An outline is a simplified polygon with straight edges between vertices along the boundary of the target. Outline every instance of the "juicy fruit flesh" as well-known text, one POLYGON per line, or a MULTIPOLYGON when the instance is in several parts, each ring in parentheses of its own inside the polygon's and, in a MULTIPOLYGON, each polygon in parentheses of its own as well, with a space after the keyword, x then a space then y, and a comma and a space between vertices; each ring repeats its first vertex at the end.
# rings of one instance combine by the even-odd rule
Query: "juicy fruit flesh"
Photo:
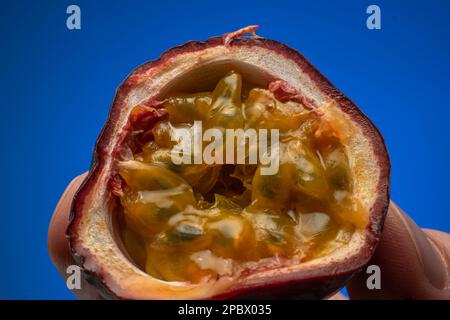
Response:
MULTIPOLYGON (((289 263, 300 263, 321 257, 348 243, 355 228, 363 228, 367 223, 367 215, 353 193, 353 185, 349 161, 339 133, 323 119, 318 112, 293 101, 279 102, 269 90, 254 87, 243 93, 241 75, 231 72, 220 80, 213 91, 190 94, 180 94, 168 97, 162 106, 167 112, 152 129, 152 139, 133 155, 134 159, 119 163, 119 174, 126 183, 120 195, 124 218, 120 229, 123 242, 128 253, 138 266, 154 277, 169 281, 183 281, 198 282, 205 278, 232 275, 251 268, 270 268, 289 263), (205 128, 280 129, 280 161, 278 173, 274 175, 262 175, 260 165, 247 164, 227 165, 186 164, 176 165, 171 160, 171 148, 176 144, 172 139, 177 128, 190 128, 195 120, 200 120, 205 128)), ((137 106, 131 113, 138 113, 141 106, 137 106)))

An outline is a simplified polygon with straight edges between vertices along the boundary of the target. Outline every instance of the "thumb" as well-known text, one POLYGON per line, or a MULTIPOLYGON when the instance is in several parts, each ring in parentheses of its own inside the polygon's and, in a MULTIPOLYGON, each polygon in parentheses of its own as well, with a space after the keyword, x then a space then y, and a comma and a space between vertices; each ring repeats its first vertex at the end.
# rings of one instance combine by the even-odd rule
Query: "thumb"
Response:
POLYGON ((391 201, 380 243, 370 263, 380 266, 381 276, 381 289, 369 290, 366 284, 367 275, 363 272, 358 275, 349 283, 347 289, 351 299, 450 299, 449 277, 450 255, 450 234, 431 230, 422 230, 395 204, 391 201))
MULTIPOLYGON (((65 233, 69 222, 69 217, 73 198, 76 192, 87 175, 86 173, 75 178, 68 186, 61 197, 55 209, 49 226, 48 237, 48 249, 50 258, 65 281, 67 280, 68 275, 66 271, 69 266, 75 264, 71 254, 67 238, 65 233)), ((102 299, 96 291, 83 277, 81 281, 81 289, 73 289, 73 293, 80 299, 102 299)))

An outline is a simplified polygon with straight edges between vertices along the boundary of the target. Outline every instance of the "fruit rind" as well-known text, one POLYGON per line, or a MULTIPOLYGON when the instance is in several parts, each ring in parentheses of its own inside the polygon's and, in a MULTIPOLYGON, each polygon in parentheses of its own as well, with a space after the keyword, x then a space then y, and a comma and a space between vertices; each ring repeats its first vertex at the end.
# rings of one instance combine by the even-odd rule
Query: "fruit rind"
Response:
MULTIPOLYGON (((354 103, 337 90, 306 58, 296 51, 274 40, 249 38, 245 37, 234 38, 225 45, 223 37, 215 37, 204 42, 192 41, 167 51, 159 59, 148 62, 135 69, 125 80, 117 90, 107 121, 96 144, 91 169, 86 179, 76 194, 73 202, 70 222, 67 232, 71 249, 78 264, 83 267, 91 282, 108 298, 114 297, 127 299, 134 298, 224 298, 247 297, 256 297, 291 296, 317 298, 328 295, 337 290, 356 272, 368 262, 374 251, 379 239, 389 201, 389 176, 390 166, 388 156, 383 139, 378 130, 364 114, 356 107, 354 103), (134 89, 140 86, 145 87, 145 81, 153 76, 156 68, 160 72, 171 68, 172 59, 188 53, 198 53, 199 64, 203 58, 201 52, 215 48, 225 48, 231 52, 236 50, 252 50, 258 47, 269 51, 295 64, 303 73, 302 77, 310 79, 314 90, 320 90, 320 95, 334 102, 345 115, 361 129, 361 133, 370 143, 371 150, 362 150, 371 153, 378 169, 376 192, 377 196, 369 212, 370 221, 367 228, 363 245, 357 254, 341 261, 337 265, 332 262, 320 267, 304 268, 297 272, 294 266, 285 270, 280 274, 273 270, 260 277, 249 275, 244 285, 227 288, 224 292, 219 288, 212 289, 206 285, 201 290, 196 286, 188 287, 195 293, 186 295, 170 292, 164 292, 165 288, 161 287, 161 292, 155 294, 138 292, 139 284, 126 287, 117 282, 117 274, 113 274, 96 256, 97 248, 85 248, 81 237, 87 236, 84 215, 90 215, 90 222, 95 221, 99 228, 110 229, 110 224, 100 212, 96 212, 94 202, 99 201, 98 196, 103 194, 103 202, 109 197, 107 185, 104 181, 105 168, 109 169, 118 155, 120 143, 126 135, 126 125, 131 100, 136 99, 134 89)), ((108 265, 121 270, 128 268, 120 258, 108 265)), ((88 235, 99 242, 108 243, 101 235, 88 235)), ((148 276, 137 270, 133 270, 138 281, 139 276, 148 276)), ((106 249, 116 250, 110 242, 106 249)), ((150 104, 158 103, 156 99, 146 102, 150 104)), ((313 91, 311 103, 315 104, 313 91)))

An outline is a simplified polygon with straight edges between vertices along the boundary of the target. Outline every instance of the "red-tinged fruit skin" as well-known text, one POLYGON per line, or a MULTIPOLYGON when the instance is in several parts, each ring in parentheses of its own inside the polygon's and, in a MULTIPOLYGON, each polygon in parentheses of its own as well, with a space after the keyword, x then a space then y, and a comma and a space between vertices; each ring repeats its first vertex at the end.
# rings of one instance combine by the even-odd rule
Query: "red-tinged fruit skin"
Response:
MULTIPOLYGON (((142 83, 143 79, 150 76, 155 68, 169 64, 172 58, 188 52, 201 55, 203 51, 213 47, 226 46, 251 49, 257 47, 272 51, 286 59, 293 62, 310 78, 323 94, 337 102, 341 111, 362 128, 363 135, 369 140, 379 171, 376 199, 369 212, 369 223, 365 231, 367 235, 363 246, 356 257, 335 263, 324 265, 317 269, 279 274, 274 270, 263 277, 243 283, 205 298, 216 299, 259 298, 292 298, 315 299, 327 297, 341 288, 353 275, 361 270, 369 260, 373 253, 380 237, 389 201, 389 181, 390 163, 383 139, 378 130, 367 117, 304 57, 296 51, 279 42, 258 37, 242 37, 243 33, 253 33, 257 27, 253 26, 232 33, 202 42, 193 41, 166 51, 159 59, 145 63, 134 70, 118 88, 106 123, 97 141, 89 174, 74 198, 70 222, 67 232, 69 243, 77 264, 83 267, 87 280, 94 285, 105 298, 128 299, 134 295, 115 292, 109 284, 110 274, 102 265, 96 263, 96 257, 77 249, 77 244, 80 239, 81 217, 86 214, 90 205, 92 190, 99 190, 99 177, 109 158, 120 158, 120 145, 112 145, 117 133, 116 126, 122 118, 129 115, 123 113, 131 90, 142 83), (91 263, 88 269, 85 264, 88 258, 91 263), (91 264, 95 264, 94 272, 91 264)), ((315 104, 301 94, 297 95, 295 89, 282 81, 274 81, 269 88, 280 100, 298 99, 307 106, 315 104)), ((162 115, 157 109, 158 101, 150 99, 142 109, 146 114, 142 119, 148 124, 162 115)), ((108 188, 112 200, 120 191, 120 184, 111 172, 111 179, 108 188)), ((127 127, 118 134, 126 136, 127 127)))

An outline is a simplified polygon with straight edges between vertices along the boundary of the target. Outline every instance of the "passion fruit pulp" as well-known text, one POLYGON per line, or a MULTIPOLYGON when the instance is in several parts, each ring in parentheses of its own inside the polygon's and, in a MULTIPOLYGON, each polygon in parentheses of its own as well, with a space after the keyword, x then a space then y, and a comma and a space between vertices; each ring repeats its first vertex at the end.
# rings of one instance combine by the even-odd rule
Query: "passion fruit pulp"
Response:
MULTIPOLYGON (((125 247, 138 266, 154 277, 168 281, 180 281, 199 282, 205 277, 215 278, 234 275, 246 269, 264 268, 271 258, 276 258, 278 265, 271 263, 271 268, 287 265, 293 262, 300 263, 320 257, 348 243, 355 228, 364 228, 369 218, 353 192, 350 164, 344 147, 345 141, 342 132, 349 132, 350 128, 334 128, 323 119, 317 109, 309 109, 299 102, 279 102, 269 89, 252 88, 242 93, 243 78, 237 73, 232 71, 221 79, 212 92, 181 94, 167 97, 159 109, 168 111, 151 129, 154 136, 130 160, 119 162, 119 173, 125 184, 123 191, 119 193, 124 216, 120 228, 125 247), (277 173, 264 175, 261 171, 262 164, 223 165, 224 161, 214 164, 174 164, 172 156, 178 130, 192 127, 194 121, 204 121, 203 129, 278 129, 281 133, 279 144, 279 167, 277 173)), ((144 106, 138 105, 131 112, 136 115, 144 106)), ((140 122, 139 117, 134 116, 132 122, 140 122)))
MULTIPOLYGON (((369 260, 378 241, 388 204, 389 160, 380 134, 369 120, 298 53, 274 41, 241 37, 243 32, 255 30, 246 29, 204 42, 192 42, 167 52, 159 60, 145 64, 134 71, 118 90, 108 121, 98 141, 90 174, 75 198, 72 220, 68 232, 74 257, 106 297, 141 299, 256 297, 324 297, 336 291, 369 260), (174 163, 172 155, 179 131, 188 132, 200 120, 204 129, 216 129, 221 133, 228 129, 261 131, 275 129, 279 131, 279 167, 275 174, 262 174, 263 164, 250 162, 226 164, 208 163, 184 164, 174 163)), ((247 160, 251 146, 245 149, 247 160)), ((203 142, 202 151, 209 147, 203 142)), ((225 146, 231 142, 225 137, 225 146)))

